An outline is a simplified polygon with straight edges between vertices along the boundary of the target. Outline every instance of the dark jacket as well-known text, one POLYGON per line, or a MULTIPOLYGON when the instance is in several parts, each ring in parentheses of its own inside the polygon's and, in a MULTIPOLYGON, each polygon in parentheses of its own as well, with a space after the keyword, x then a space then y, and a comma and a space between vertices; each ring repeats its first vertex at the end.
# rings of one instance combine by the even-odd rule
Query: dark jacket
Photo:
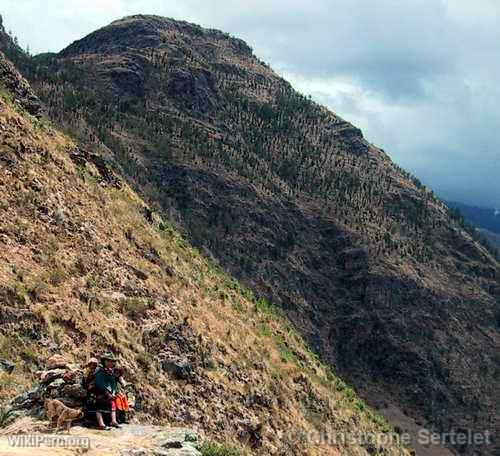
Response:
POLYGON ((118 388, 118 380, 114 372, 104 368, 99 368, 95 375, 95 384, 98 391, 108 396, 108 395, 115 396, 117 392, 118 388))

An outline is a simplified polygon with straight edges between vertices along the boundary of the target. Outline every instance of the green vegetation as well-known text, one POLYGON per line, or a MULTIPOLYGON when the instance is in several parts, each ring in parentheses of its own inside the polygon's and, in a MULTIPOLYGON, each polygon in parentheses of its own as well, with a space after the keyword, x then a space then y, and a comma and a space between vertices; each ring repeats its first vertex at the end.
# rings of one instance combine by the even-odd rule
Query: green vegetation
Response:
POLYGON ((240 451, 234 448, 225 445, 221 445, 216 443, 211 442, 207 442, 202 446, 200 450, 203 456, 241 456, 240 451))
POLYGON ((0 408, 0 429, 5 428, 11 422, 14 417, 14 411, 10 409, 4 408, 0 408))

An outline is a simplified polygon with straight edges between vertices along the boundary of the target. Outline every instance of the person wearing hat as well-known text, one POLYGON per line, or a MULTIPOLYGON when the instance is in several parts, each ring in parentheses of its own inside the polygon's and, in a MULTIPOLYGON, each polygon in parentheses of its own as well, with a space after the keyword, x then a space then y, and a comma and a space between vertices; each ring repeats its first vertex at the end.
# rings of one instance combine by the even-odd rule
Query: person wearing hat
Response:
POLYGON ((95 385, 98 393, 97 398, 97 403, 96 418, 100 429, 109 429, 105 424, 103 418, 103 413, 110 413, 111 417, 110 425, 113 427, 122 427, 117 423, 116 412, 116 397, 118 390, 118 379, 115 373, 115 364, 117 360, 112 353, 108 352, 101 356, 101 361, 102 367, 97 370, 95 376, 95 385))

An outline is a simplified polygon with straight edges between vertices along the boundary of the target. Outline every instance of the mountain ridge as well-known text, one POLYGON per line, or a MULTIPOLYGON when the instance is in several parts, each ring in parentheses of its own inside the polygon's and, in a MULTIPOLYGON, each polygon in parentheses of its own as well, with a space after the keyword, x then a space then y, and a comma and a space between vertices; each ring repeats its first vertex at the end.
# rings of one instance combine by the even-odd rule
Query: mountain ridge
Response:
MULTIPOLYGON (((379 451, 389 455, 410 454, 393 443, 372 444, 361 441, 346 445, 306 439, 307 433, 379 433, 387 436, 392 429, 360 400, 355 393, 312 354, 298 335, 278 312, 200 255, 171 225, 152 210, 113 170, 72 139, 56 129, 46 118, 33 117, 18 100, 17 92, 5 87, 3 73, 0 77, 0 337, 0 428, 21 415, 44 416, 41 393, 48 390, 39 380, 47 378, 46 361, 56 354, 75 365, 84 365, 90 356, 110 350, 116 354, 136 394, 134 418, 146 425, 140 433, 154 428, 146 424, 176 424, 200 429, 211 440, 220 442, 208 448, 231 454, 321 455, 356 454, 379 451)), ((30 87, 0 51, 0 68, 8 68, 8 86, 30 87)), ((10 447, 3 431, 18 434, 26 422, 22 419, 0 431, 2 447, 11 455, 25 452, 10 447)), ((125 444, 129 427, 113 443, 113 448, 100 446, 91 454, 116 454, 125 444)), ((45 423, 37 419, 24 433, 43 432, 45 423)), ((81 454, 81 449, 64 449, 65 454, 81 454)), ((166 454, 178 454, 177 449, 159 450, 166 454)))
POLYGON ((479 430, 490 424, 490 412, 498 428, 498 413, 489 411, 497 400, 496 357, 500 330, 495 326, 499 294, 497 261, 460 226, 441 201, 412 177, 392 163, 386 153, 365 141, 359 129, 293 91, 292 87, 228 37, 179 22, 148 16, 136 16, 119 20, 64 49, 59 55, 35 58, 26 73, 48 108, 50 117, 93 149, 102 149, 127 178, 130 184, 188 235, 192 242, 255 291, 280 306, 314 349, 368 397, 372 388, 394 392, 384 397, 446 431, 463 425, 479 430))

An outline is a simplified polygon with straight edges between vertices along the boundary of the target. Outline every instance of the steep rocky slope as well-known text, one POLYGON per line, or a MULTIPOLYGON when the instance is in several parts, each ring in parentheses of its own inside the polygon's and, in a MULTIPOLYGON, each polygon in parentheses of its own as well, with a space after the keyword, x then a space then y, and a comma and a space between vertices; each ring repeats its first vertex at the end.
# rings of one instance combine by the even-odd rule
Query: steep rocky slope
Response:
POLYGON ((278 313, 204 258, 163 219, 149 208, 99 157, 52 127, 46 119, 31 116, 22 102, 27 97, 30 110, 38 101, 27 84, 0 52, 0 152, 0 358, 16 365, 12 373, 0 367, 0 402, 6 402, 35 383, 47 357, 58 352, 81 364, 92 354, 112 349, 121 359, 127 378, 136 384, 138 417, 143 422, 174 424, 201 428, 209 438, 238 446, 244 454, 331 455, 399 454, 399 449, 390 444, 378 447, 368 443, 328 445, 299 438, 301 432, 386 432, 390 429, 356 395, 309 351, 303 341, 278 313), (23 86, 22 94, 14 88, 23 86))
MULTIPOLYGON (((392 163, 385 153, 366 141, 359 129, 295 92, 290 85, 257 59, 246 44, 221 32, 154 16, 135 16, 120 20, 72 44, 58 55, 37 56, 25 70, 56 123, 83 141, 89 150, 107 148, 105 156, 122 172, 137 191, 185 233, 205 256, 215 258, 226 271, 238 277, 258 294, 280 306, 312 348, 369 398, 381 396, 413 416, 444 430, 469 428, 477 431, 500 430, 499 402, 500 380, 498 349, 500 342, 499 266, 492 253, 472 239, 430 190, 392 163)), ((492 454, 492 448, 463 448, 463 452, 492 454)))

